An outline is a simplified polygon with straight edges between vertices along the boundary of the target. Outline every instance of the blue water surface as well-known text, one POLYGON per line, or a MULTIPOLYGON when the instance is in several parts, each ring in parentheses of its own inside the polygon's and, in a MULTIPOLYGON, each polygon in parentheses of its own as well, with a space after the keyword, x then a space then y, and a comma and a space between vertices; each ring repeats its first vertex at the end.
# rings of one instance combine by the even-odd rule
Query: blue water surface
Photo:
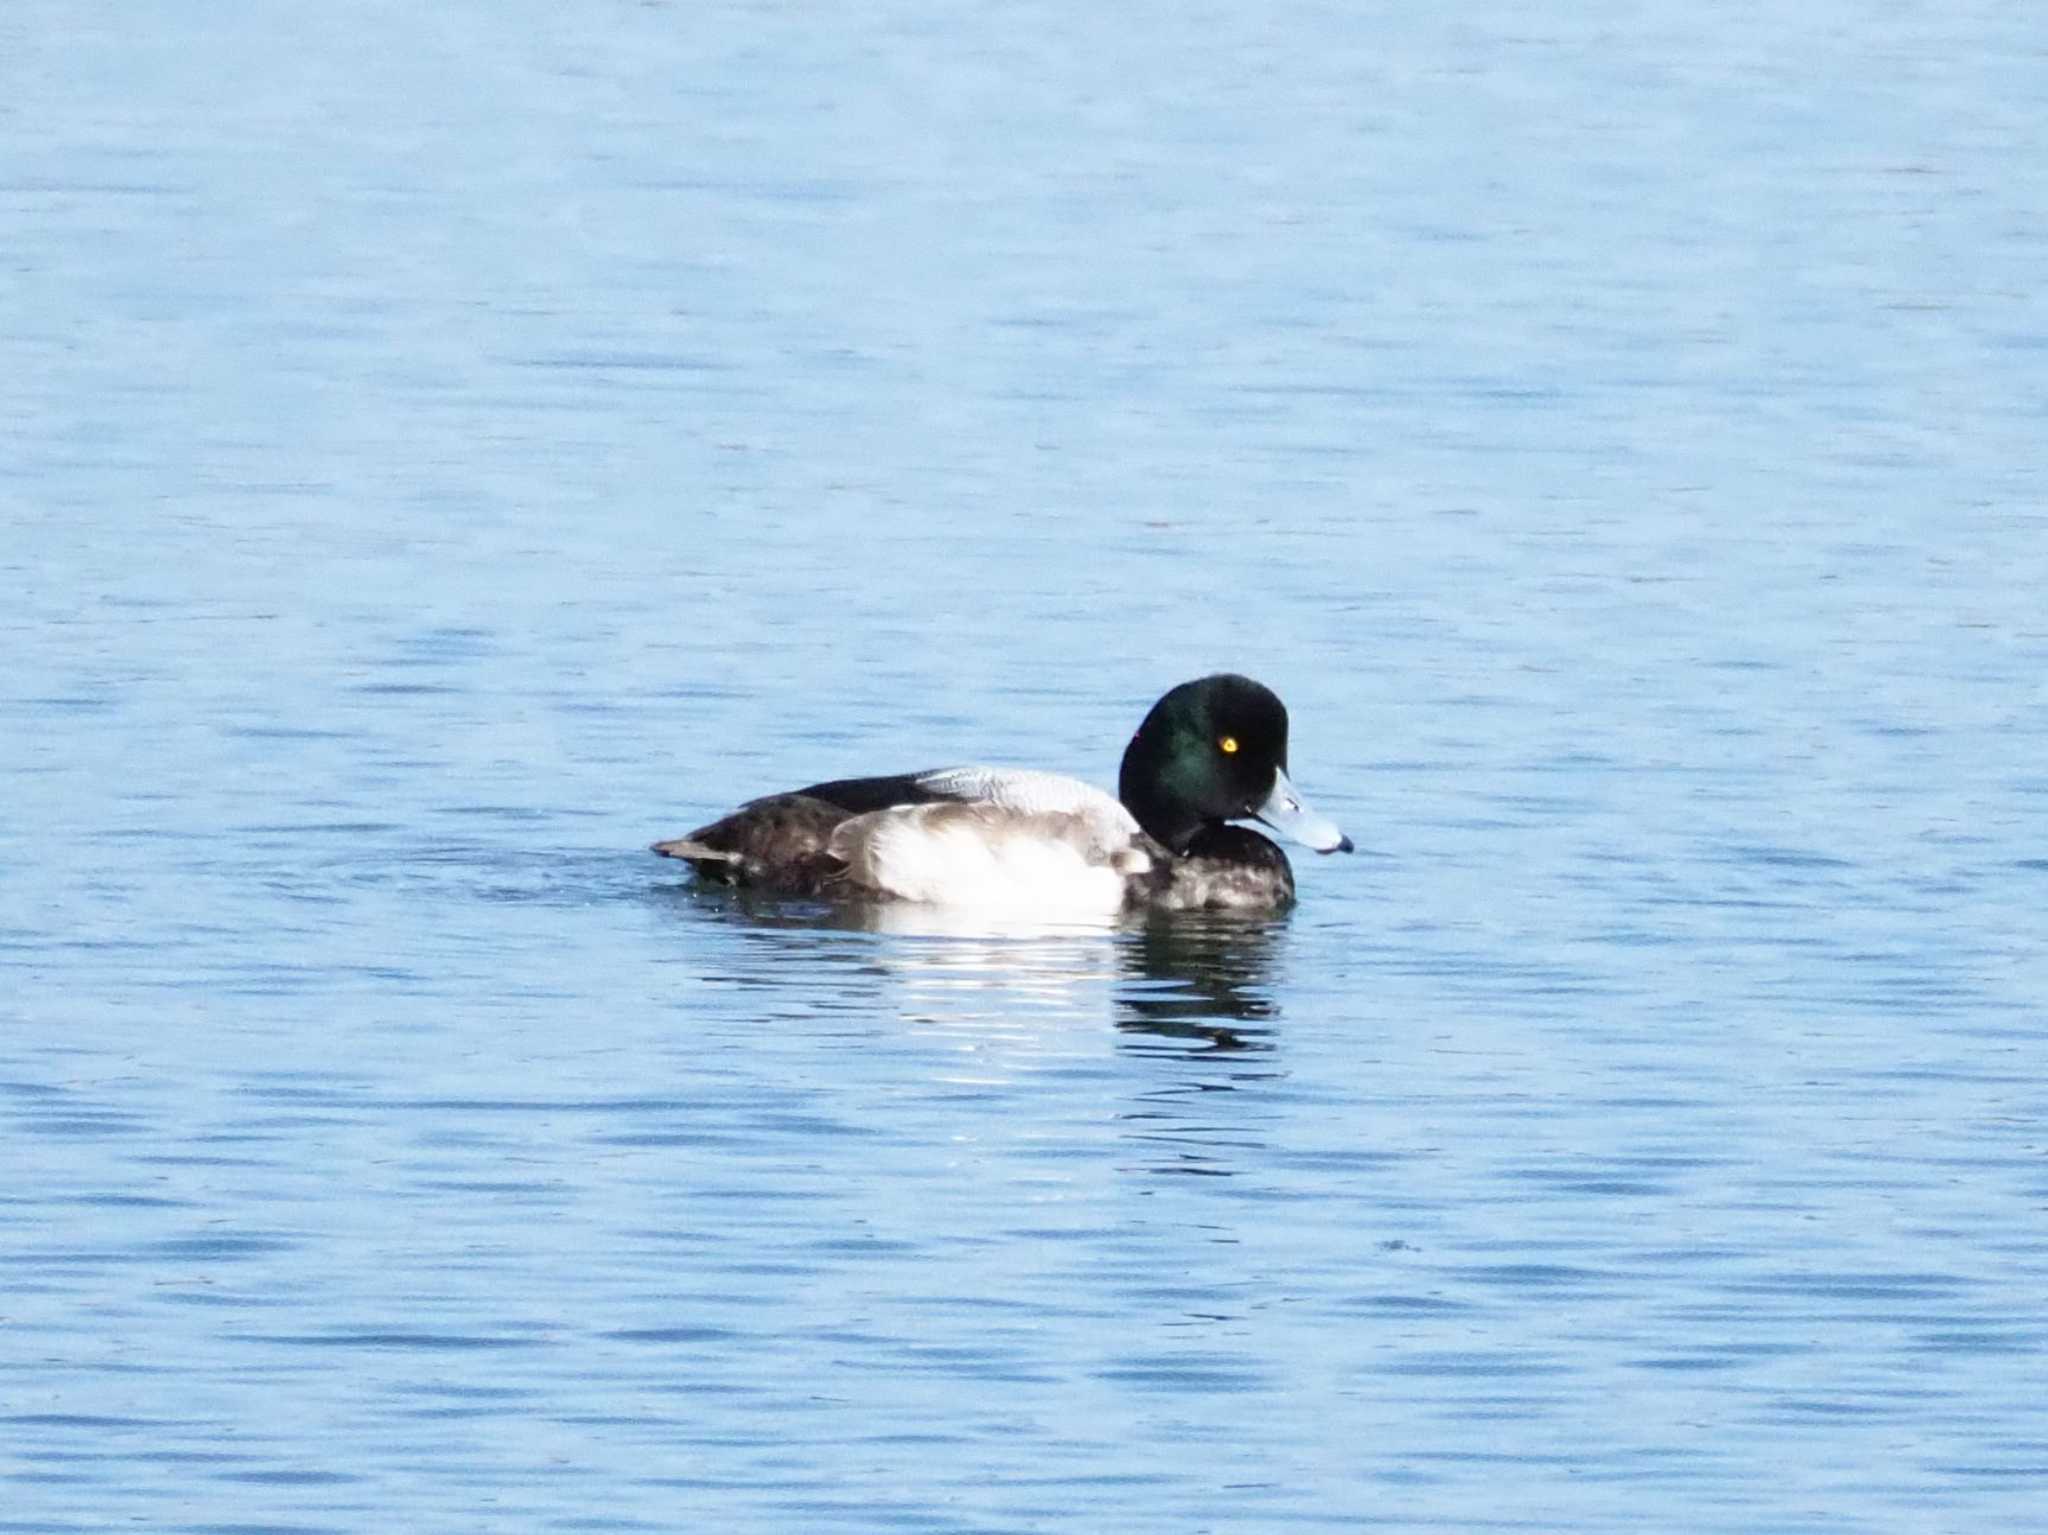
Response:
POLYGON ((1252 1531, 2044 1531, 2048 1511, 2048 837, 2048 17, 2014 5, 1088 5, 106 6, 14 0, 0 31, 0 1531, 1252 1531), (1165 686, 1222 667, 1262 677, 1292 706, 1294 777, 1361 845, 1354 859, 1302 858, 1291 918, 1035 932, 751 903, 698 891, 644 849, 759 791, 978 758, 1113 779, 1123 741, 1165 686))

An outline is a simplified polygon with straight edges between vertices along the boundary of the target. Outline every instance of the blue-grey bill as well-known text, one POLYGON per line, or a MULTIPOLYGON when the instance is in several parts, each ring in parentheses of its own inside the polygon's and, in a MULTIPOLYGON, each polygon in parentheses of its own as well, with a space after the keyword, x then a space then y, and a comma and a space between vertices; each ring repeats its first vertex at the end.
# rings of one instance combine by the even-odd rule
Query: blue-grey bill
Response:
POLYGON ((1333 822, 1310 807, 1282 770, 1276 770, 1273 788, 1267 799, 1251 811, 1255 818, 1282 835, 1320 853, 1354 850, 1352 842, 1333 822))

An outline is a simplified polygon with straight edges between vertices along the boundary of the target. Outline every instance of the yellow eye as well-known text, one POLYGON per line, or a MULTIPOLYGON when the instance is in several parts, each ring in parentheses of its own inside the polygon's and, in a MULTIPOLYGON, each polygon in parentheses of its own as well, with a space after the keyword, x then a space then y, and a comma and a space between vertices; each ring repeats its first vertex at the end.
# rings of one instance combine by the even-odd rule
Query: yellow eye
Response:
POLYGON ((1239 743, 1235 737, 1227 735, 1218 740, 1219 749, 1226 754, 1235 754, 1239 749, 1239 743))

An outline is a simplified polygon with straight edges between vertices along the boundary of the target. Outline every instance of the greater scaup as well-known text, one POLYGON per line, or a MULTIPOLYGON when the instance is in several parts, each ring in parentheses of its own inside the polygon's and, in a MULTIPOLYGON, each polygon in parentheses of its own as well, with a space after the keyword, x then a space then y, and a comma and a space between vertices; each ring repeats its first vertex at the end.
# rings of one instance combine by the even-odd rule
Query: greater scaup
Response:
POLYGON ((1231 820, 1253 819, 1318 852, 1351 851, 1351 839, 1307 806, 1287 775, 1288 716, 1274 692, 1242 675, 1218 674, 1175 686, 1153 706, 1123 754, 1117 799, 1076 779, 1039 771, 967 766, 890 776, 837 780, 758 799, 680 839, 655 843, 653 851, 691 863, 702 879, 792 894, 896 899, 1021 911, 1105 915, 1126 909, 1276 909, 1294 900, 1294 873, 1278 845, 1231 820))

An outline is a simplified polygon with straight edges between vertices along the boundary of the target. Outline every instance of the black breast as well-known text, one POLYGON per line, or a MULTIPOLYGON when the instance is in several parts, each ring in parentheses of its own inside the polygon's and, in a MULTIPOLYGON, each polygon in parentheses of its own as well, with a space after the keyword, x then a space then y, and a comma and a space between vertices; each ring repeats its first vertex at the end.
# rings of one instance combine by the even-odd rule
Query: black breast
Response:
POLYGON ((1159 872, 1164 877, 1151 898, 1153 906, 1169 910, 1275 910, 1291 904, 1296 896, 1291 865, 1282 850, 1269 839, 1244 827, 1214 823, 1197 832, 1181 855, 1168 861, 1159 872))

